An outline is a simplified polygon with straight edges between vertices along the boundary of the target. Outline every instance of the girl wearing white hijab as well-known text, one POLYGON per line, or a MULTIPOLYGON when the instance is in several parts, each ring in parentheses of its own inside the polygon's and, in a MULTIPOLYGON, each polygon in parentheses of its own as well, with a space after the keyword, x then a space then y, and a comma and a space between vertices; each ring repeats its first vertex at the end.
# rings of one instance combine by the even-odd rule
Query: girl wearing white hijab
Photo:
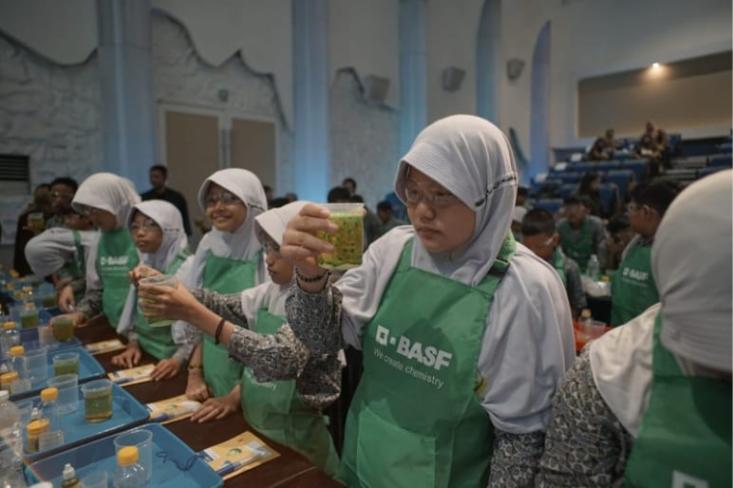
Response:
MULTIPOLYGON (((128 226, 136 246, 142 254, 142 265, 172 276, 184 276, 193 259, 188 250, 188 242, 180 212, 174 205, 162 200, 149 200, 135 205, 128 220, 128 226)), ((186 337, 180 328, 172 329, 170 325, 151 327, 137 305, 137 294, 134 286, 131 286, 117 331, 128 338, 126 350, 112 358, 112 363, 119 366, 132 367, 138 364, 144 351, 159 360, 151 375, 154 381, 176 376, 180 368, 188 359, 193 346, 186 342, 186 337)))
POLYGON ((288 321, 297 336, 315 353, 332 353, 346 343, 363 350, 364 371, 349 412, 340 475, 347 486, 413 487, 418 486, 530 486, 541 454, 553 393, 574 357, 571 315, 564 287, 550 266, 512 238, 510 226, 516 193, 517 175, 512 151, 502 131, 479 117, 459 115, 439 120, 422 131, 398 167, 395 191, 407 207, 412 226, 397 227, 368 247, 361 266, 347 272, 333 287, 326 286, 328 272, 317 267, 316 256, 333 248, 315 237, 316 231, 335 231, 325 208, 308 204, 289 224, 283 240, 282 253, 296 264, 297 285, 286 305, 288 321))
POLYGON ((278 252, 287 223, 303 206, 306 202, 294 202, 283 207, 270 210, 256 217, 257 236, 265 248, 267 269, 272 280, 237 294, 222 294, 202 289, 193 289, 190 294, 183 286, 176 289, 140 285, 140 296, 156 304, 145 308, 157 315, 186 320, 211 336, 217 335, 217 326, 224 316, 228 319, 219 331, 220 343, 227 345, 230 356, 239 359, 246 365, 239 384, 226 397, 209 400, 192 416, 192 420, 202 422, 215 418, 219 419, 240 408, 249 425, 260 433, 301 453, 329 474, 336 475, 338 458, 321 410, 338 398, 340 390, 340 365, 337 355, 311 356, 305 346, 295 338, 291 329, 285 322, 285 302, 292 282, 293 268, 278 252), (274 367, 281 370, 280 376, 293 376, 299 380, 259 382, 274 367), (308 386, 315 376, 321 389, 310 391, 308 386))
POLYGON ((732 335, 731 316, 732 216, 733 170, 717 173, 691 185, 678 196, 668 209, 656 233, 652 251, 652 269, 662 303, 654 305, 622 327, 618 327, 586 347, 566 377, 554 401, 553 418, 547 433, 546 446, 540 467, 539 486, 556 487, 594 486, 695 487, 731 487, 731 345, 732 335))
MULTIPOLYGON (((218 171, 205 180, 199 191, 198 198, 199 204, 212 222, 213 228, 202 239, 195 254, 191 270, 184 283, 191 288, 203 288, 221 293, 237 293, 266 281, 266 274, 260 244, 255 235, 255 217, 267 209, 267 202, 262 185, 257 176, 248 170, 231 168, 218 171)), ((204 336, 201 345, 201 335, 195 327, 186 324, 187 342, 197 343, 190 360, 187 393, 191 398, 202 401, 208 398, 210 392, 217 397, 225 396, 239 383, 242 373, 242 365, 230 359, 226 349, 209 336, 204 336)))
POLYGON ((75 194, 72 205, 76 211, 83 215, 87 215, 100 232, 97 246, 92 248, 87 262, 94 264, 87 267, 86 288, 85 295, 74 312, 69 314, 76 325, 80 325, 93 316, 101 312, 105 314, 110 325, 116 329, 125 304, 129 286, 128 272, 138 264, 139 256, 126 225, 128 216, 134 204, 141 201, 131 181, 110 173, 97 173, 86 179, 75 194))
MULTIPOLYGON (((53 227, 34 237, 27 244, 25 250, 26 258, 34 274, 40 278, 54 277, 56 287, 60 292, 65 286, 70 286, 73 292, 70 296, 72 301, 82 298, 85 289, 87 260, 91 248, 96 246, 99 235, 97 231, 82 231, 61 227, 53 227)), ((59 304, 65 312, 69 305, 59 304)), ((62 295, 58 295, 61 302, 62 295)))

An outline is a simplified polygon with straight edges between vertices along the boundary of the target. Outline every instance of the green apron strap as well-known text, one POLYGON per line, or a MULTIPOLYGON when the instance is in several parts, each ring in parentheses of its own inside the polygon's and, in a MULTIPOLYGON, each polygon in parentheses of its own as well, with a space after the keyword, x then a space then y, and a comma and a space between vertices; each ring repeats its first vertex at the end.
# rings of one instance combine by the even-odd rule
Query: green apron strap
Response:
POLYGON ((611 326, 616 326, 625 324, 659 301, 659 295, 653 277, 651 265, 651 245, 636 242, 626 254, 614 276, 611 287, 612 295, 611 326))
POLYGON ((139 256, 131 236, 127 228, 121 228, 110 231, 102 231, 99 239, 96 266, 102 285, 102 307, 110 326, 116 329, 127 298, 130 285, 128 274, 139 262, 139 256))
POLYGON ((625 486, 634 487, 727 488, 731 486, 731 382, 723 379, 688 376, 683 374, 673 354, 664 347, 659 337, 663 326, 660 313, 655 322, 653 354, 653 378, 650 401, 625 470, 625 486))

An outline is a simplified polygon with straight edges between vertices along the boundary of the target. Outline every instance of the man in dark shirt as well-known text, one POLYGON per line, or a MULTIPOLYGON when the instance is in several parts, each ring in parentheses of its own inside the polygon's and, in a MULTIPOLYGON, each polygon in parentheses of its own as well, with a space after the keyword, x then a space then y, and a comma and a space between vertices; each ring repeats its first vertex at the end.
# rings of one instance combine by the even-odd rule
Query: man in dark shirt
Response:
POLYGON ((155 165, 150 168, 149 176, 152 189, 146 192, 141 194, 142 200, 150 200, 157 199, 167 201, 177 207, 181 214, 186 234, 190 237, 191 233, 190 223, 187 208, 187 203, 185 198, 181 193, 166 186, 167 174, 167 168, 162 165, 155 165))

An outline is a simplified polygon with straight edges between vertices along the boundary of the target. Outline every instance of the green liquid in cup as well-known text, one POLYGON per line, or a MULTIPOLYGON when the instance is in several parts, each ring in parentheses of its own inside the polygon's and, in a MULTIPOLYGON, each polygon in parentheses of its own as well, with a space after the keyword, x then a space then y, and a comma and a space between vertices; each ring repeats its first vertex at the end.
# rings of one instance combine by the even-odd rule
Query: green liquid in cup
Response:
POLYGON ((54 376, 58 376, 66 374, 79 374, 79 363, 77 358, 76 360, 58 361, 54 361, 53 366, 54 376))
POLYGON ((25 312, 21 314, 21 324, 22 328, 30 328, 35 327, 39 324, 39 319, 38 312, 36 311, 27 313, 25 312))
POLYGON ((52 323, 53 335, 56 340, 60 342, 64 342, 70 340, 74 335, 74 324, 72 319, 68 318, 62 318, 53 321, 52 323))
POLYGON ((85 418, 87 422, 94 423, 104 421, 112 417, 113 400, 111 388, 95 392, 87 392, 84 397, 85 409, 85 418))
POLYGON ((332 234, 324 232, 319 232, 317 236, 320 239, 328 242, 333 245, 335 249, 333 253, 321 254, 319 258, 319 265, 323 268, 330 269, 343 270, 359 266, 362 262, 363 246, 363 219, 361 215, 345 214, 332 213, 329 219, 339 226, 338 232, 332 234))

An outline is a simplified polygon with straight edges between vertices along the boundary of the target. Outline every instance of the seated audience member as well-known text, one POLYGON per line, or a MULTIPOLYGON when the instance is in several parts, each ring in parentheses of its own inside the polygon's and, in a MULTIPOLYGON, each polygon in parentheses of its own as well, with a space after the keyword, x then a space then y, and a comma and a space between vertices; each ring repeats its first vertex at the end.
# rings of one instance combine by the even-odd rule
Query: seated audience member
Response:
POLYGON ((520 206, 514 206, 512 213, 511 230, 514 237, 518 242, 522 242, 522 235, 521 233, 522 221, 528 210, 524 207, 520 206))
POLYGON ((148 191, 141 194, 142 201, 155 199, 167 201, 175 206, 181 214, 186 235, 192 236, 186 198, 181 193, 167 186, 166 184, 168 173, 167 167, 163 165, 155 165, 150 168, 149 175, 150 182, 153 188, 148 191))
POLYGON ((578 194, 588 198, 590 205, 590 213, 595 216, 601 217, 602 213, 602 204, 599 190, 601 183, 601 179, 599 174, 594 172, 584 173, 579 185, 578 194))
POLYGON ((364 204, 365 215, 363 220, 364 232, 364 250, 375 240, 380 236, 379 231, 381 223, 376 214, 364 203, 364 198, 360 195, 352 195, 349 202, 364 204))
POLYGON ((605 234, 602 222, 598 217, 588 215, 591 204, 586 196, 571 196, 565 200, 565 218, 559 221, 557 227, 560 237, 562 248, 566 255, 576 261, 584 273, 591 255, 599 256, 602 243, 605 239, 605 234))
POLYGON ((357 183, 356 182, 353 178, 349 177, 347 177, 342 181, 342 185, 341 186, 347 189, 352 196, 356 194, 357 187, 357 183))
POLYGON ((46 221, 46 229, 57 227, 64 227, 66 215, 73 213, 71 203, 78 188, 78 184, 74 179, 67 177, 60 177, 53 180, 51 184, 51 194, 50 194, 53 216, 46 221))
POLYGON ((529 201, 529 188, 522 186, 517 187, 517 196, 515 206, 519 206, 527 208, 530 206, 529 201))
POLYGON ((332 187, 328 193, 327 198, 327 203, 350 203, 352 195, 348 189, 342 186, 332 187))
POLYGON ((631 201, 628 206, 629 220, 633 231, 637 234, 624 251, 618 271, 614 276, 612 287, 612 302, 611 325, 615 326, 623 324, 640 314, 650 306, 658 302, 659 296, 652 274, 651 252, 655 234, 667 209, 678 194, 677 186, 668 181, 658 180, 649 184, 637 185, 631 195, 631 201))
POLYGON ((610 128, 605 131, 604 138, 606 145, 606 147, 610 149, 610 157, 613 158, 615 151, 621 148, 621 143, 615 137, 615 129, 610 128))
POLYGON ((619 486, 652 487, 731 487, 731 312, 732 219, 731 206, 733 172, 726 171, 705 178, 684 190, 669 208, 658 229, 652 251, 652 270, 662 300, 624 326, 612 330, 586 347, 567 374, 553 402, 553 410, 535 487, 615 487, 619 486))
POLYGON ((13 267, 21 277, 33 273, 25 257, 25 248, 28 242, 36 235, 40 234, 44 230, 47 220, 51 217, 52 213, 50 185, 44 183, 37 186, 34 191, 33 200, 19 216, 17 221, 14 251, 13 267), (42 217, 38 220, 34 217, 42 217), (29 219, 32 215, 34 219, 29 219))
POLYGON ((378 237, 380 237, 393 228, 401 225, 405 225, 406 223, 393 217, 392 205, 386 200, 378 203, 377 208, 377 213, 380 223, 378 237))
POLYGON ((606 139, 603 137, 598 137, 594 142, 587 156, 588 160, 593 161, 600 161, 607 160, 611 159, 609 149, 607 145, 606 139))
POLYGON ((540 257, 551 264, 557 272, 566 289, 573 317, 576 318, 581 310, 587 307, 586 297, 583 290, 579 267, 577 263, 563 253, 559 246, 560 239, 553 216, 547 210, 538 208, 529 211, 524 217, 521 225, 522 243, 540 257))
POLYGON ((624 215, 616 215, 610 219, 606 227, 608 234, 608 238, 602 243, 599 256, 600 265, 603 270, 616 270, 620 264, 623 252, 630 241, 634 236, 634 232, 631 228, 628 218, 624 215))

